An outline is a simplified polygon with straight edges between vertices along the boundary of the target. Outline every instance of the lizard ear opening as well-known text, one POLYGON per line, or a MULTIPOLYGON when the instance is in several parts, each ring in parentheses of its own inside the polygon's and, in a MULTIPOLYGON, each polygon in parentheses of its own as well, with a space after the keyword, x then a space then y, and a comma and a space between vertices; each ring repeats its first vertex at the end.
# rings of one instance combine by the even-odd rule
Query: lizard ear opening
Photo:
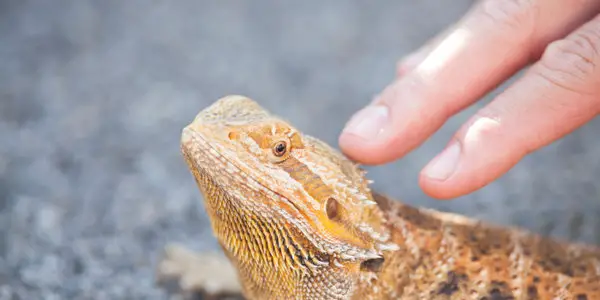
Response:
POLYGON ((360 269, 361 271, 374 272, 378 272, 380 271, 384 261, 384 257, 377 257, 379 258, 368 259, 364 261, 362 261, 360 265, 360 269))
POLYGON ((338 216, 338 207, 339 203, 338 202, 335 198, 329 197, 327 200, 325 208, 328 218, 333 220, 334 219, 338 216))

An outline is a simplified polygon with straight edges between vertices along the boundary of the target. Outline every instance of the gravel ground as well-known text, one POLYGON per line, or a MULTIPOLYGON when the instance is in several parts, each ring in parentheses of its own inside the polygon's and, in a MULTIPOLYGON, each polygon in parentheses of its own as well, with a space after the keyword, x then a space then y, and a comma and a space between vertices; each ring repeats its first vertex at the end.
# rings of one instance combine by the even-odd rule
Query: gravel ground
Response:
MULTIPOLYGON (((440 6, 438 1, 329 1, 308 0, 285 6, 275 1, 172 1, 43 1, 5 0, 0 2, 0 263, 0 299, 163 299, 167 296, 154 285, 153 272, 158 254, 166 242, 179 241, 199 250, 217 250, 197 191, 178 151, 180 129, 193 118, 196 112, 223 95, 234 93, 247 94, 303 129, 335 145, 344 122, 392 79, 396 61, 461 15, 472 1, 456 0, 440 6)), ((417 172, 438 152, 456 128, 478 107, 473 107, 453 119, 422 147, 400 161, 370 170, 376 187, 410 203, 462 213, 497 223, 518 225, 541 233, 600 245, 600 146, 599 119, 564 139, 526 158, 504 177, 480 191, 454 201, 442 202, 427 198, 417 186, 417 172)))

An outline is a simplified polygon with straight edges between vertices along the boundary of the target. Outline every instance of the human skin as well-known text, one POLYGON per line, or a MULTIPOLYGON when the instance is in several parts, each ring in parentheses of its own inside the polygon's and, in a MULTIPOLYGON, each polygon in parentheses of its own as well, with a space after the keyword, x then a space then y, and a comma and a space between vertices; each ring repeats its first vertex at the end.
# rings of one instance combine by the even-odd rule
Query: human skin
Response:
POLYGON ((424 192, 435 198, 444 199, 453 198, 473 192, 501 176, 528 154, 539 149, 568 134, 596 117, 600 112, 600 0, 484 0, 476 3, 462 19, 425 45, 398 63, 396 78, 367 106, 352 117, 339 138, 340 147, 345 154, 360 163, 374 165, 387 163, 399 158, 416 148, 435 132, 452 116, 475 102, 525 66, 529 67, 519 78, 467 121, 453 136, 446 147, 421 171, 419 181, 424 192))

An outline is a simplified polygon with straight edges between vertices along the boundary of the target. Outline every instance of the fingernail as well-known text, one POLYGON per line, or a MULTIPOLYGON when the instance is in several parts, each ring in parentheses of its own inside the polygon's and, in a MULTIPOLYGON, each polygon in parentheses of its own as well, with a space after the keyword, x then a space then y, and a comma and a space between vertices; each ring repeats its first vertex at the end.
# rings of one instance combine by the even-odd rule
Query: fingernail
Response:
POLYGON ((370 105, 359 111, 350 119, 343 132, 345 134, 352 134, 363 139, 372 139, 382 132, 385 125, 388 121, 389 110, 386 106, 378 105, 370 105))
POLYGON ((438 180, 445 180, 449 178, 454 172, 457 166, 460 159, 461 150, 459 142, 454 142, 428 164, 424 169, 424 175, 430 178, 438 180))

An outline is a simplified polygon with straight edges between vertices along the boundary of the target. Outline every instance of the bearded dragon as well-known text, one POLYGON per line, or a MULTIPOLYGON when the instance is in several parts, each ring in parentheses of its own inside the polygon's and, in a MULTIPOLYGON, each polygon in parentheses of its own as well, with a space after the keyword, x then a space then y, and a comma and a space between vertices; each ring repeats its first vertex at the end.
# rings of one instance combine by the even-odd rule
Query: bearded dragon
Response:
MULTIPOLYGON (((213 231, 237 277, 229 287, 246 299, 496 299, 600 299, 600 250, 594 247, 550 239, 520 229, 496 226, 461 216, 407 205, 371 190, 364 171, 341 153, 320 140, 303 133, 281 118, 272 114, 247 97, 234 95, 222 98, 200 112, 182 132, 181 150, 202 194, 213 231)), ((201 255, 176 247, 169 247, 159 267, 159 277, 178 276, 188 289, 199 289, 206 280, 213 277, 201 255)))

